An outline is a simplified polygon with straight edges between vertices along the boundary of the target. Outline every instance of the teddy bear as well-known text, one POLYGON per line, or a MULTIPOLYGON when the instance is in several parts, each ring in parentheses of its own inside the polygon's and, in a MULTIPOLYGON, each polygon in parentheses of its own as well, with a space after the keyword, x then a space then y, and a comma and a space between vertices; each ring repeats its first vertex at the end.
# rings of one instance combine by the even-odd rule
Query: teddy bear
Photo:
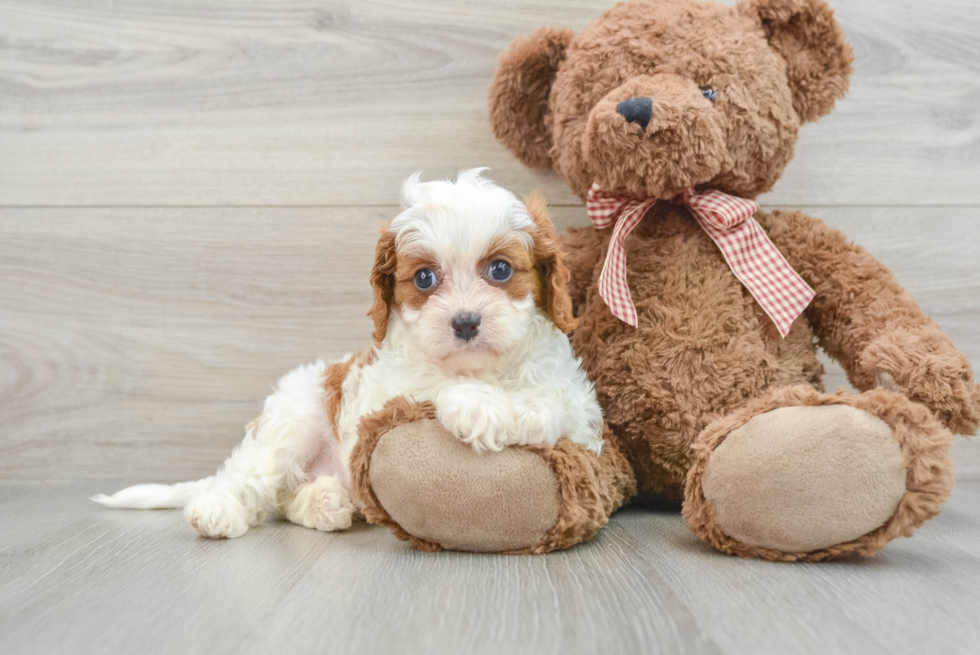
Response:
POLYGON ((594 227, 572 229, 560 237, 577 326, 570 340, 595 386, 605 417, 605 446, 598 456, 563 439, 554 447, 512 447, 491 455, 474 454, 440 428, 432 407, 400 398, 362 424, 361 439, 351 460, 353 492, 368 517, 425 550, 537 553, 568 547, 591 537, 623 503, 680 508, 693 534, 722 553, 780 561, 822 561, 854 553, 869 556, 937 514, 952 489, 951 434, 975 434, 980 423, 980 391, 967 360, 879 261, 840 232, 799 211, 762 212, 753 199, 771 189, 792 157, 800 126, 828 114, 848 88, 854 55, 825 0, 741 0, 735 7, 696 0, 632 0, 615 5, 577 35, 567 28, 545 27, 517 39, 501 55, 489 98, 490 123, 496 138, 529 167, 554 169, 585 202, 594 227), (824 391, 818 345, 842 365, 857 392, 824 391))

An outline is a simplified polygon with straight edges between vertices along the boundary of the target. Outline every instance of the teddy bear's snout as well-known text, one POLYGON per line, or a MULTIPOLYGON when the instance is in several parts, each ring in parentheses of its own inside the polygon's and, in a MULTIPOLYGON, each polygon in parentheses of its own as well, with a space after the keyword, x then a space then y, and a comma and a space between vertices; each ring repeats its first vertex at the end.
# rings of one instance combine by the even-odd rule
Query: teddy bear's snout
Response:
POLYGON ((708 99, 692 78, 666 73, 632 78, 610 92, 591 109, 583 137, 582 150, 593 181, 603 188, 629 196, 667 198, 674 197, 688 187, 706 183, 722 172, 727 151, 724 112, 708 99))
POLYGON ((616 106, 616 112, 624 117, 628 123, 637 123, 641 128, 645 130, 651 120, 653 104, 652 98, 648 97, 635 97, 619 102, 616 106))

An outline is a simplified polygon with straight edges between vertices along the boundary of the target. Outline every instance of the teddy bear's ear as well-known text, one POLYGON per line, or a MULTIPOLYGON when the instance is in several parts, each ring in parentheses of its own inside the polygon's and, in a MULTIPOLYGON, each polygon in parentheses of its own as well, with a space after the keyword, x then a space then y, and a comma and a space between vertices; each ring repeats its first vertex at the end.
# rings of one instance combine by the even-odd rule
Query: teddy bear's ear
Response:
POLYGON ((527 166, 535 168, 549 168, 551 164, 549 152, 552 145, 548 101, 552 83, 565 56, 566 49, 575 36, 568 28, 540 28, 525 36, 519 37, 500 55, 496 75, 489 92, 489 114, 491 126, 496 137, 527 166))
POLYGON ((846 43, 842 29, 834 17, 832 9, 822 0, 742 0, 737 7, 744 15, 756 17, 761 23, 771 47, 786 60, 790 87, 793 93, 794 107, 802 122, 813 121, 831 111, 837 99, 842 98, 848 89, 854 57, 851 47, 846 43))

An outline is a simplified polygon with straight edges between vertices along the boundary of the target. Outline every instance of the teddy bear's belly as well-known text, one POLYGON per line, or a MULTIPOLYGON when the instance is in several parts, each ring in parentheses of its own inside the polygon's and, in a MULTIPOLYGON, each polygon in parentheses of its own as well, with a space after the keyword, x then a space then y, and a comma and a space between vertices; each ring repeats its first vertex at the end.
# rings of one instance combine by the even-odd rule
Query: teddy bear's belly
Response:
POLYGON ((595 384, 606 419, 629 456, 635 470, 641 499, 679 504, 692 455, 690 445, 708 423, 774 387, 807 383, 821 389, 822 366, 818 363, 813 337, 805 318, 800 317, 785 340, 732 273, 715 245, 692 219, 680 216, 654 222, 645 220, 627 240, 627 275, 640 322, 636 330, 612 316, 592 284, 572 343, 595 384))

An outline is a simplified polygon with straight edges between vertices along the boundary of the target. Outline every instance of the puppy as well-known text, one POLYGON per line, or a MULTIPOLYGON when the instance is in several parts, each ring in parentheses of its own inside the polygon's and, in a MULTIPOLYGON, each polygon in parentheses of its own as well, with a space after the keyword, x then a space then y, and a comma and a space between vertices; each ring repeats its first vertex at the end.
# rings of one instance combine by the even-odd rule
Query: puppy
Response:
POLYGON ((499 451, 510 444, 553 444, 562 436, 598 453, 601 448, 602 414, 593 388, 573 353, 566 335, 574 326, 570 299, 565 288, 569 278, 542 197, 533 194, 525 203, 480 175, 484 169, 462 171, 454 181, 421 182, 417 173, 402 185, 402 212, 381 230, 370 280, 375 298, 369 314, 374 321, 373 345, 365 351, 328 364, 321 361, 295 369, 282 378, 258 418, 246 426, 246 436, 213 477, 172 485, 139 485, 92 500, 113 508, 184 508, 186 518, 201 536, 234 538, 262 522, 269 507, 291 522, 326 531, 347 529, 356 511, 349 495, 349 460, 362 418, 382 408, 389 399, 402 396, 435 403, 438 419, 450 432, 479 451, 499 451))

